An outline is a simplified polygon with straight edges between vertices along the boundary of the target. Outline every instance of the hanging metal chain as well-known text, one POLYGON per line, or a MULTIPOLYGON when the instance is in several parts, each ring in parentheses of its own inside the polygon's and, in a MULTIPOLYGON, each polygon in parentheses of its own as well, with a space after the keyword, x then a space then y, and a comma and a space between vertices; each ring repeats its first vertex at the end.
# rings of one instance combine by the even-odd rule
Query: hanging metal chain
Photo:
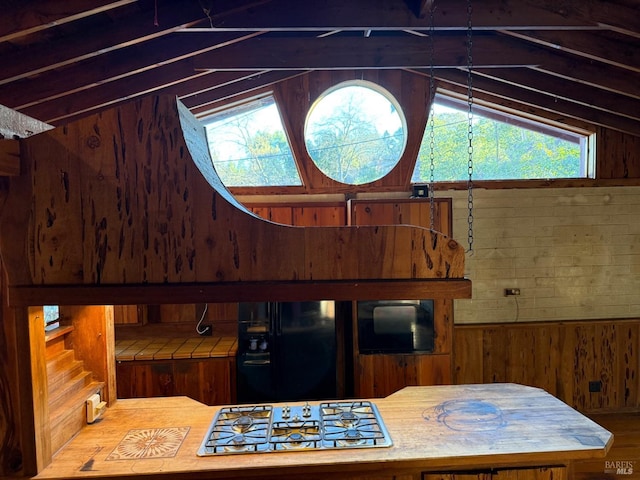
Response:
POLYGON ((474 240, 473 229, 473 223, 474 219, 473 214, 473 131, 473 81, 472 70, 473 64, 472 49, 473 45, 472 38, 472 1, 468 0, 467 53, 468 83, 468 175, 468 235, 469 253, 473 255, 473 244, 474 240))
POLYGON ((428 192, 430 203, 430 229, 434 231, 435 219, 435 202, 434 198, 435 164, 435 136, 434 113, 435 90, 434 69, 435 57, 434 34, 435 30, 434 21, 434 5, 432 4, 430 11, 429 45, 430 53, 430 74, 429 91, 430 103, 429 124, 430 146, 430 172, 428 192))

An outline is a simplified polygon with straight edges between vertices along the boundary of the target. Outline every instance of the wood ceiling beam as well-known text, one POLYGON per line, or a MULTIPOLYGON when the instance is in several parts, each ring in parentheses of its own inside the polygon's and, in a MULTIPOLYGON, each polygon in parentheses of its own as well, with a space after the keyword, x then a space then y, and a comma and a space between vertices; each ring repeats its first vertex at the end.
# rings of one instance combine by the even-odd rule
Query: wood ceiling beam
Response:
POLYGON ((254 89, 292 76, 291 71, 268 77, 266 72, 196 72, 193 68, 190 58, 123 78, 95 88, 85 90, 60 98, 25 108, 24 113, 37 118, 46 118, 48 122, 56 126, 86 115, 151 94, 166 94, 188 98, 182 102, 189 107, 207 104, 219 99, 221 95, 229 95, 231 91, 237 93, 247 89, 254 89), (238 85, 232 90, 222 88, 236 83, 238 85), (213 89, 223 93, 213 94, 213 89))
MULTIPOLYGON (((407 1, 371 0, 325 0, 320 4, 314 5, 313 14, 309 15, 309 4, 298 0, 273 0, 263 8, 256 8, 239 15, 226 17, 223 22, 213 17, 214 29, 240 31, 254 30, 293 31, 374 30, 410 30, 422 31, 430 29, 430 15, 417 16, 407 1)), ((556 29, 592 29, 603 28, 588 18, 570 14, 571 9, 559 12, 547 8, 542 0, 524 2, 520 0, 486 0, 479 4, 473 4, 473 27, 478 30, 551 28, 556 29)), ((448 0, 438 4, 434 12, 434 28, 438 30, 465 30, 467 26, 467 0, 448 0)), ((578 4, 583 0, 568 0, 562 3, 578 4)))
MULTIPOLYGON (((504 112, 536 120, 544 119, 550 124, 562 128, 566 128, 583 132, 591 132, 595 131, 596 126, 589 122, 555 112, 539 109, 533 106, 519 102, 515 99, 494 95, 485 91, 476 91, 474 94, 474 102, 479 103, 487 104, 497 108, 504 112)), ((460 83, 459 78, 456 84, 440 78, 436 80, 436 89, 463 100, 467 99, 468 91, 466 84, 460 83)), ((414 72, 429 76, 425 72, 414 72)))
POLYGON ((191 0, 175 0, 171 14, 162 14, 162 22, 154 26, 153 10, 141 12, 118 20, 102 28, 94 30, 89 34, 85 31, 70 35, 58 40, 51 40, 30 46, 27 55, 21 49, 3 56, 3 69, 0 72, 0 85, 75 63, 119 49, 160 37, 181 28, 196 24, 206 17, 199 5, 191 0))
POLYGON ((217 48, 258 35, 260 33, 243 33, 230 32, 218 34, 210 38, 205 38, 200 35, 180 35, 179 39, 172 35, 167 35, 159 39, 116 51, 78 63, 57 71, 48 72, 32 79, 25 79, 0 86, 0 104, 22 111, 39 103, 45 102, 111 82, 168 64, 179 61, 200 53, 217 48))
MULTIPOLYGON (((428 39, 411 35, 400 37, 347 37, 297 38, 294 42, 287 38, 263 37, 199 55, 194 60, 195 69, 236 70, 290 70, 319 69, 328 70, 351 69, 374 69, 419 68, 429 66, 434 59, 436 68, 446 68, 467 66, 466 36, 449 36, 435 38, 434 47, 436 54, 433 60, 430 52, 428 39)), ((545 59, 533 48, 528 49, 524 42, 509 42, 496 37, 480 36, 474 39, 473 63, 479 67, 517 67, 537 65, 545 59)))
POLYGON ((113 9, 136 2, 138 0, 120 0, 116 1, 94 0, 72 0, 58 1, 36 0, 27 2, 12 2, 18 7, 10 8, 3 7, 0 19, 0 42, 10 41, 43 30, 113 9))
POLYGON ((640 99, 634 99, 586 85, 577 85, 573 82, 558 82, 554 76, 528 69, 511 70, 503 69, 474 70, 474 75, 483 77, 506 83, 533 91, 550 95, 557 99, 562 99, 606 112, 627 117, 640 122, 640 99))
MULTIPOLYGON (((180 99, 191 111, 195 116, 201 116, 209 112, 224 100, 242 95, 246 97, 253 94, 257 91, 262 90, 278 82, 290 79, 308 72, 296 71, 267 71, 244 76, 232 82, 226 82, 199 94, 182 97, 180 99)), ((215 72, 221 74, 226 72, 215 72)))
MULTIPOLYGON (((509 84, 481 77, 475 76, 473 80, 474 90, 510 100, 539 109, 558 114, 558 116, 574 118, 580 121, 609 128, 640 137, 640 122, 622 116, 616 115, 583 105, 509 84)), ((467 84, 467 74, 461 70, 445 69, 440 69, 435 71, 436 78, 465 88, 467 84)))
POLYGON ((640 4, 636 4, 633 8, 614 0, 576 0, 557 2, 548 2, 544 0, 533 0, 537 3, 544 4, 549 11, 561 15, 566 15, 581 19, 590 19, 606 29, 614 31, 640 39, 640 4))
POLYGON ((619 39, 615 40, 598 34, 576 31, 501 31, 500 33, 559 51, 570 53, 585 58, 640 73, 640 62, 638 58, 638 43, 624 42, 619 39))
POLYGON ((203 74, 203 72, 194 71, 191 59, 188 58, 156 68, 142 71, 134 75, 128 75, 113 81, 90 88, 77 91, 71 94, 27 107, 20 110, 25 114, 42 120, 54 125, 60 125, 80 116, 86 115, 154 92, 158 90, 203 74))
MULTIPOLYGON (((541 60, 536 66, 530 67, 539 71, 553 75, 560 78, 596 87, 633 98, 640 98, 640 73, 633 71, 623 70, 614 66, 593 61, 584 57, 561 51, 556 48, 546 48, 546 46, 539 46, 533 43, 508 37, 503 35, 503 42, 518 42, 510 48, 515 48, 519 45, 527 51, 535 51, 541 60)), ((632 60, 633 64, 638 63, 632 60)))

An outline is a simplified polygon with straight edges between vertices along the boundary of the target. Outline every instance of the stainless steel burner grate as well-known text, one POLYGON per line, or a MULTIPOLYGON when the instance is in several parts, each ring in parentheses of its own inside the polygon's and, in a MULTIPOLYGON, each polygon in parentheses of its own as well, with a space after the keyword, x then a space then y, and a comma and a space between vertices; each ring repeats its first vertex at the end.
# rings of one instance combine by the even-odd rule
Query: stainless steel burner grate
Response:
POLYGON ((200 456, 223 454, 276 452, 281 451, 305 451, 317 449, 333 449, 383 447, 391 446, 392 442, 375 405, 369 401, 342 402, 326 402, 316 405, 273 407, 269 405, 228 407, 222 408, 214 418, 198 452, 200 456))

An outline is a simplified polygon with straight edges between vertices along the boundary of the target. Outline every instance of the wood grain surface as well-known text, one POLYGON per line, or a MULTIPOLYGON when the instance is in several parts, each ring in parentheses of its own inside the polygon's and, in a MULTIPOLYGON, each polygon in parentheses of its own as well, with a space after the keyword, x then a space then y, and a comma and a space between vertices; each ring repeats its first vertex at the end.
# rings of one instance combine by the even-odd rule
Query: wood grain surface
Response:
POLYGON ((9 286, 163 284, 262 281, 401 279, 458 279, 464 276, 464 249, 452 239, 424 228, 403 225, 343 227, 293 227, 263 220, 241 205, 222 184, 212 164, 203 127, 174 97, 148 97, 25 139, 22 152, 25 169, 21 178, 30 179, 30 189, 10 189, 8 204, 27 206, 23 216, 5 212, 0 220, 3 256, 24 259, 20 264, 6 263, 9 286))
POLYGON ((336 478, 392 477, 397 474, 416 475, 421 472, 464 471, 490 467, 501 468, 531 466, 563 466, 576 459, 604 458, 613 441, 611 433, 541 389, 512 384, 408 387, 386 398, 375 401, 394 444, 388 448, 276 453, 198 457, 196 452, 216 411, 216 407, 208 407, 184 397, 121 400, 107 412, 101 422, 86 428, 56 456, 51 464, 38 475, 38 479, 67 478, 151 478, 155 475, 166 478, 336 478), (182 428, 190 428, 175 456, 169 459, 107 459, 130 430, 141 429, 182 428))

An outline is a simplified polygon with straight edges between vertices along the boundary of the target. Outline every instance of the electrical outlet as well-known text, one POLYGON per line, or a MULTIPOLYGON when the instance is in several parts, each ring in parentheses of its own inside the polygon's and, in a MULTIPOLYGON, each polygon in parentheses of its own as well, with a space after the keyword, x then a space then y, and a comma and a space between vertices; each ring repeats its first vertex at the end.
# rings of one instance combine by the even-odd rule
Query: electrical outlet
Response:
POLYGON ((520 294, 520 289, 518 288, 505 288, 504 293, 505 296, 519 296, 520 294))
POLYGON ((599 381, 590 381, 589 384, 589 392, 594 393, 596 393, 601 392, 602 384, 602 382, 598 380, 599 381))
POLYGON ((96 420, 102 416, 106 409, 106 402, 101 400, 100 393, 97 393, 90 396, 86 401, 86 419, 88 424, 94 423, 96 420))

